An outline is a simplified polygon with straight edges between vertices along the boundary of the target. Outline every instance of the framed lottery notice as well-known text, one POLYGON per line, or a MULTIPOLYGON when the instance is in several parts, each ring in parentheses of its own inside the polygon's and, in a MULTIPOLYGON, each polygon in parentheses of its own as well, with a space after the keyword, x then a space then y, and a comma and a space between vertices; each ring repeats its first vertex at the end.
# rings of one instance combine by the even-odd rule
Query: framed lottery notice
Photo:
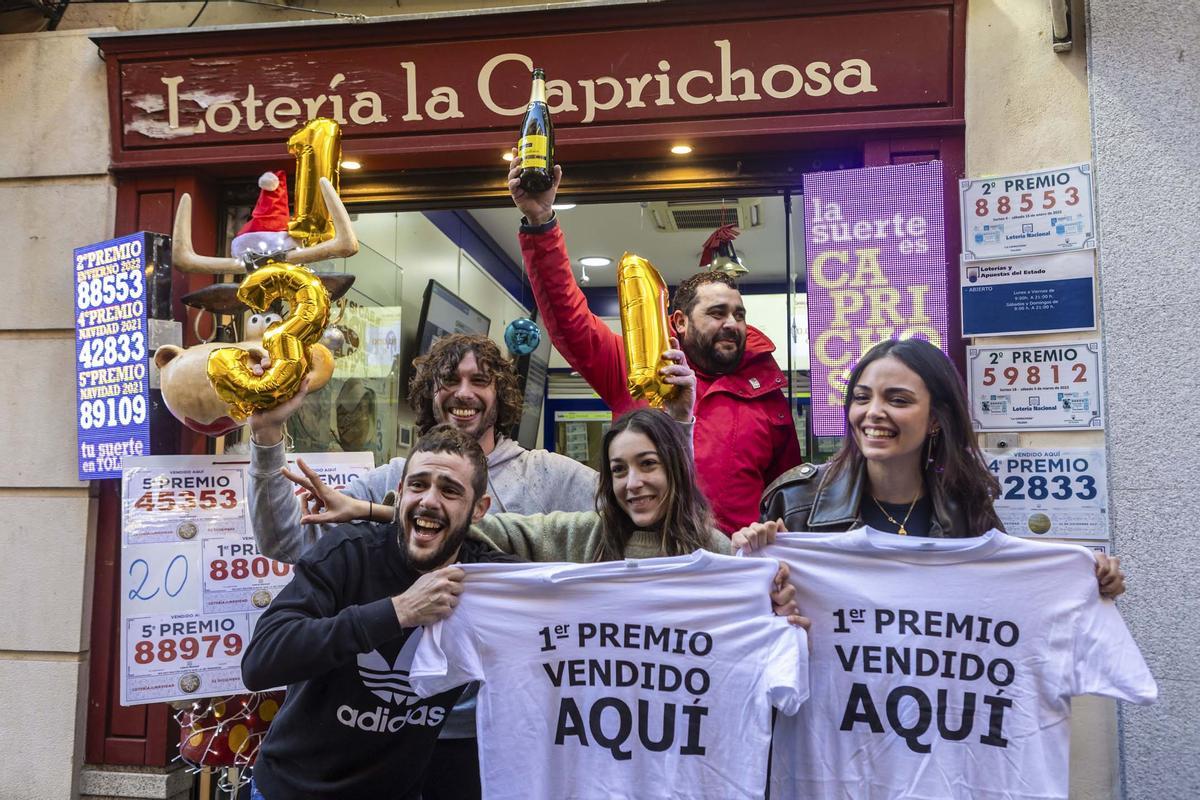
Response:
POLYGON ((1000 259, 984 262, 962 262, 960 280, 962 325, 962 336, 993 336, 1089 330, 1096 329, 1094 257, 1090 250, 1024 258, 1000 259))
MULTIPOLYGON (((292 565, 266 558, 255 545, 246 503, 248 461, 243 457, 208 456, 149 456, 124 458, 122 476, 121 621, 121 703, 125 705, 243 693, 239 662, 258 618, 292 576, 292 565)), ((288 456, 291 462, 299 456, 331 486, 344 487, 374 467, 371 453, 319 453, 288 456)))
POLYGON ((967 348, 968 384, 973 427, 980 431, 1062 430, 1100 429, 1104 426, 1100 348, 1098 341, 1080 341, 1066 343, 1056 342, 1025 344, 1017 346, 973 346, 967 348))
POLYGON ((1091 166, 1089 162, 1057 168, 1004 176, 960 180, 960 189, 963 259, 968 262, 1096 248, 1091 166))
POLYGON ((1101 448, 1060 448, 1056 449, 1016 449, 1004 451, 984 451, 989 468, 1000 482, 1000 495, 993 504, 1008 534, 1033 538, 1074 539, 1107 541, 1109 537, 1105 450, 1101 448))

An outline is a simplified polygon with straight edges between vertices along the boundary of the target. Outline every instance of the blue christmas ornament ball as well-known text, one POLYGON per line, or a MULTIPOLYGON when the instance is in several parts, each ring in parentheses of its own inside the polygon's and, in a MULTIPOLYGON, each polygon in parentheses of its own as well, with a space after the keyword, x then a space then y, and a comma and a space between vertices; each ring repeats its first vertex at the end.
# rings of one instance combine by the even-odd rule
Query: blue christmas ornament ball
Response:
POLYGON ((526 316, 512 321, 507 327, 504 334, 504 342, 511 353, 517 356, 523 356, 528 355, 538 348, 541 338, 541 333, 537 324, 526 316))

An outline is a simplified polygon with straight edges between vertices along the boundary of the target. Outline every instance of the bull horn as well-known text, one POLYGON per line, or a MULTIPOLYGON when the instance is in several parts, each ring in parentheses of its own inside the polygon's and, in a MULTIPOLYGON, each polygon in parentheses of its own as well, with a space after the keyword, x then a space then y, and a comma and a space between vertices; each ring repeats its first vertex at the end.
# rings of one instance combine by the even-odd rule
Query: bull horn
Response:
POLYGON ((334 227, 335 235, 333 239, 308 247, 303 247, 288 251, 285 257, 288 263, 297 264, 309 264, 328 259, 350 257, 358 252, 359 244, 348 213, 332 183, 326 177, 320 177, 320 189, 334 227))
POLYGON ((192 247, 191 214, 191 197, 185 192, 180 198, 174 225, 172 241, 172 266, 184 272, 191 273, 218 274, 244 274, 246 270, 242 262, 234 258, 222 258, 198 255, 192 247))

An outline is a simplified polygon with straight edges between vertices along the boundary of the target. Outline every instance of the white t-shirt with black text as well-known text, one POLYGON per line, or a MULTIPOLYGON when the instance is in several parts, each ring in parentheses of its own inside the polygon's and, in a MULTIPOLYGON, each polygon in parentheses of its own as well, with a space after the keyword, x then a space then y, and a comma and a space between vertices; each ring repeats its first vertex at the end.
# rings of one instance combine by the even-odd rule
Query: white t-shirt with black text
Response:
POLYGON ((781 534, 775 544, 753 555, 788 563, 801 612, 811 617, 811 697, 795 717, 779 717, 772 750, 771 797, 822 800, 1051 800, 1068 796, 1070 697, 1094 693, 1137 703, 1156 700, 1157 687, 1113 602, 1099 598, 1092 553, 1080 546, 1022 540, 994 530, 975 538, 935 539, 900 536, 863 528, 845 534, 781 534))
POLYGON ((481 681, 477 718, 483 795, 490 800, 509 798, 665 800, 669 798, 762 798, 765 788, 772 705, 785 714, 795 713, 807 696, 807 648, 804 632, 772 614, 769 591, 778 566, 772 562, 735 558, 699 551, 691 556, 585 564, 461 565, 467 574, 459 605, 449 618, 427 628, 408 675, 413 689, 424 697, 470 681, 481 681))

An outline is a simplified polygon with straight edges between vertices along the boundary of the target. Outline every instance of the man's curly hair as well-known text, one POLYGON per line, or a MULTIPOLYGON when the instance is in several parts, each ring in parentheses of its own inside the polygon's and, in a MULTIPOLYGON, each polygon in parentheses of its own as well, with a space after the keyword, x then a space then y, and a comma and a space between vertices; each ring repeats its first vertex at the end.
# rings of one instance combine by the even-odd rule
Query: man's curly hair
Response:
POLYGON ((488 337, 479 335, 453 334, 437 340, 426 354, 417 357, 413 362, 414 370, 409 385, 408 402, 415 414, 418 435, 422 435, 438 423, 433 412, 433 398, 441 385, 457 380, 458 365, 468 353, 474 353, 479 370, 494 381, 497 395, 496 433, 506 433, 519 421, 522 414, 523 400, 514 364, 503 356, 498 346, 488 337))

